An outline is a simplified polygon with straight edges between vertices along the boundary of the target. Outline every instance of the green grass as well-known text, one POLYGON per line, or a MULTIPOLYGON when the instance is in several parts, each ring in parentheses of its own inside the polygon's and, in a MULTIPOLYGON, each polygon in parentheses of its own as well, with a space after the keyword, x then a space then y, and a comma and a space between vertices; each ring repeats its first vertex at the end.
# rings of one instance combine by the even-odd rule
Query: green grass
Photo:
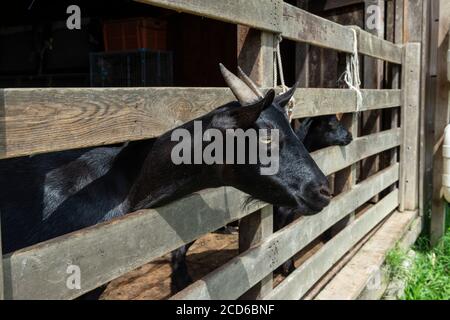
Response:
POLYGON ((418 240, 413 249, 416 254, 413 260, 413 265, 406 271, 403 265, 406 258, 406 254, 397 248, 390 251, 387 256, 386 263, 389 268, 390 277, 394 279, 404 279, 406 283, 403 299, 408 300, 450 300, 450 229, 448 229, 446 235, 440 244, 433 248, 429 247, 427 239, 421 238, 418 240))

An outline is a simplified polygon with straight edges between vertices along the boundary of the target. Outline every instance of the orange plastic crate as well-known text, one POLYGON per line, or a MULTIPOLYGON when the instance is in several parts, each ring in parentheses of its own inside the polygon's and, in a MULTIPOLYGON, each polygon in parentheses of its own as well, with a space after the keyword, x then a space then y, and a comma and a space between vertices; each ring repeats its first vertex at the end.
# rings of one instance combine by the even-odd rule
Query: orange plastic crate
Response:
POLYGON ((105 51, 117 51, 132 50, 144 48, 155 50, 167 50, 167 24, 165 21, 152 18, 135 18, 131 19, 126 19, 105 21, 103 24, 103 30, 105 51))

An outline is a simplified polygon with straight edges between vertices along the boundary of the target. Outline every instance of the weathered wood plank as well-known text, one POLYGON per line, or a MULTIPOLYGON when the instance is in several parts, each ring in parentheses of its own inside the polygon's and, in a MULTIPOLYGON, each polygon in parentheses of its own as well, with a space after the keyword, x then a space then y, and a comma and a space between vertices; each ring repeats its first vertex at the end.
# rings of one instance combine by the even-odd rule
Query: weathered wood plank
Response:
POLYGON ((254 28, 277 33, 281 31, 281 20, 283 5, 283 0, 224 0, 220 1, 202 0, 135 0, 138 2, 184 12, 230 23, 245 25, 254 28))
POLYGON ((197 193, 166 206, 151 210, 143 210, 112 221, 63 236, 4 256, 5 276, 5 298, 10 299, 61 299, 74 298, 135 268, 167 253, 205 234, 243 217, 265 206, 261 201, 243 209, 242 207, 247 195, 232 188, 226 187, 197 193), (81 290, 71 290, 66 287, 66 269, 68 265, 78 265, 81 271, 81 290))
POLYGON ((237 46, 238 64, 247 75, 260 87, 274 87, 273 61, 274 55, 275 38, 274 34, 257 30, 245 26, 237 25, 237 46))
MULTIPOLYGON (((245 217, 239 221, 239 252, 243 253, 251 247, 261 243, 273 233, 273 206, 269 205, 245 217)), ((253 300, 265 296, 273 290, 273 277, 272 273, 270 273, 244 294, 240 299, 253 300)))
POLYGON ((402 166, 400 184, 400 211, 407 210, 415 210, 418 206, 418 186, 419 136, 419 120, 421 69, 421 47, 420 43, 409 43, 405 45, 404 57, 403 80, 404 89, 403 92, 403 102, 402 117, 401 121, 403 130, 403 141, 401 149, 401 158, 402 166))
MULTIPOLYGON (((276 86, 273 71, 274 55, 274 51, 276 44, 274 34, 251 29, 247 27, 238 26, 238 63, 259 87, 269 87, 276 86)), ((239 221, 239 252, 244 252, 249 248, 262 242, 273 233, 273 206, 267 206, 245 217, 239 221)), ((265 295, 271 291, 273 287, 273 277, 271 272, 263 279, 241 297, 243 299, 255 299, 265 295)))
POLYGON ((337 261, 373 228, 396 208, 398 204, 398 189, 388 195, 371 208, 361 217, 356 220, 328 242, 316 253, 292 273, 271 292, 265 299, 288 300, 299 300, 337 261))
POLYGON ((295 41, 305 42, 317 46, 334 49, 345 52, 353 52, 353 32, 348 28, 312 14, 306 11, 286 3, 285 2, 283 12, 282 36, 287 39, 295 41))
MULTIPOLYGON (((384 39, 385 35, 385 0, 365 0, 364 29, 371 35, 366 39, 384 39), (370 20, 370 15, 377 15, 375 21, 370 20), (374 7, 378 8, 375 13, 370 10, 374 7), (370 25, 373 21, 376 25, 370 25)), ((383 84, 384 74, 383 66, 385 62, 368 56, 363 56, 363 87, 367 89, 381 89, 383 84)), ((361 113, 361 134, 364 135, 375 133, 380 131, 382 126, 382 110, 373 110, 361 113)), ((368 159, 363 160, 361 164, 360 178, 364 179, 380 169, 381 155, 377 155, 368 159)), ((359 39, 361 41, 360 46, 363 46, 363 38, 365 33, 361 33, 359 27, 357 30, 360 34, 359 39)), ((371 202, 378 202, 378 195, 371 199, 371 202)))
MULTIPOLYGON (((314 284, 314 286, 307 292, 308 293, 301 298, 304 300, 313 300, 318 294, 330 281, 332 279, 336 276, 339 272, 353 257, 361 248, 375 233, 375 232, 379 230, 379 226, 377 226, 363 237, 358 243, 354 246, 331 268, 330 268, 322 278, 314 284)), ((368 205, 367 209, 374 205, 368 205)))
POLYGON ((347 167, 352 164, 370 156, 374 155, 383 151, 388 150, 400 145, 401 141, 401 131, 399 128, 390 130, 366 136, 360 137, 351 142, 346 148, 338 147, 332 147, 320 150, 314 153, 313 154, 314 159, 323 172, 327 175, 338 171, 347 167))
POLYGON ((402 64, 402 46, 393 43, 385 40, 357 27, 351 27, 356 29, 358 34, 358 45, 359 53, 375 58, 387 61, 393 63, 398 64, 402 64))
MULTIPOLYGON (((356 93, 352 90, 342 89, 321 89, 309 88, 307 89, 297 89, 294 97, 296 102, 293 112, 293 118, 299 118, 329 114, 358 112, 356 103, 357 99, 356 93)), ((360 111, 397 107, 402 105, 402 99, 401 90, 362 90, 363 102, 360 111)))
MULTIPOLYGON (((9 299, 29 299, 72 298, 78 296, 184 244, 189 242, 230 222, 241 218, 265 206, 260 202, 242 210, 242 203, 246 200, 246 195, 231 188, 221 188, 197 193, 173 204, 153 210, 144 210, 113 221, 76 232, 16 252, 4 257, 5 275, 5 296, 9 299), (82 290, 68 290, 65 284, 66 277, 65 270, 71 264, 79 266, 82 272, 82 290)), ((396 179, 397 165, 380 177, 370 180, 365 187, 361 186, 354 192, 361 193, 357 198, 361 201, 381 184, 385 183, 392 184, 396 179)))
MULTIPOLYGON (((282 33, 283 37, 295 41, 300 41, 323 47, 350 53, 353 51, 353 33, 349 28, 314 15, 280 0, 235 0, 219 1, 197 0, 136 0, 140 2, 153 5, 219 20, 231 23, 240 24, 254 28, 275 33, 282 33)), ((401 63, 401 51, 399 47, 385 40, 371 36, 367 33, 360 32, 360 53, 397 63, 401 63)))
POLYGON ((430 95, 434 95, 430 105, 435 112, 431 126, 431 145, 434 150, 432 167, 433 173, 432 178, 433 186, 430 234, 432 244, 436 245, 445 233, 445 227, 446 205, 442 198, 441 193, 443 165, 442 150, 442 139, 446 125, 449 123, 450 115, 449 96, 450 98, 450 83, 448 79, 446 64, 450 63, 447 60, 447 53, 450 43, 450 1, 439 0, 433 2, 433 17, 435 24, 432 37, 436 52, 432 51, 430 59, 434 61, 434 66, 430 67, 430 74, 436 76, 431 78, 430 95))
MULTIPOLYGON (((282 36, 290 40, 304 42, 317 46, 336 50, 349 53, 353 53, 354 34, 351 28, 338 24, 314 15, 294 6, 285 3, 284 8, 282 30, 282 36)), ((372 35, 369 33, 356 27, 352 27, 357 31, 359 53, 398 64, 402 64, 402 51, 400 46, 372 35)))
MULTIPOLYGON (((155 137, 184 123, 202 115, 234 99, 229 89, 225 88, 54 88, 50 89, 1 89, 0 120, 0 159, 70 149, 87 147, 155 137)), ((352 112, 356 110, 356 95, 351 90, 327 89, 298 89, 296 96, 297 105, 294 111, 294 117, 302 117, 343 112, 352 112)), ((364 109, 394 106, 400 105, 401 90, 390 90, 365 93, 364 109)))
MULTIPOLYGON (((344 191, 351 189, 356 183, 358 177, 359 163, 354 162, 351 166, 344 169, 340 171, 335 174, 334 183, 334 187, 333 194, 338 194, 344 191)), ((353 113, 349 114, 344 114, 341 119, 341 123, 346 126, 347 130, 351 133, 354 141, 358 138, 358 131, 359 126, 358 119, 359 118, 357 113, 353 113)), ((331 228, 330 229, 328 236, 334 237, 338 233, 350 223, 354 220, 354 212, 351 212, 346 218, 342 220, 331 228)))
MULTIPOLYGON (((377 275, 376 281, 381 280, 375 286, 373 277, 365 287, 362 292, 358 295, 356 299, 361 300, 378 300, 382 298, 389 300, 395 297, 389 297, 389 292, 386 292, 386 290, 394 290, 398 295, 398 285, 400 284, 391 281, 389 273, 390 270, 383 265, 379 266, 381 274, 377 275)), ((422 229, 422 217, 417 217, 410 225, 408 229, 401 239, 397 241, 396 245, 406 253, 416 241, 420 234, 422 229)), ((394 299, 398 299, 397 295, 394 299)))
MULTIPOLYGON (((310 67, 309 63, 310 59, 310 45, 306 43, 298 42, 295 45, 295 74, 297 75, 299 82, 299 87, 305 88, 309 87, 310 67)), ((304 10, 308 10, 310 5, 309 0, 296 0, 296 6, 304 10)))
POLYGON ((160 88, 149 88, 69 89, 4 89, 4 113, 0 133, 0 158, 19 156, 29 154, 92 146, 153 137, 216 108, 226 102, 232 101, 233 97, 230 91, 224 88, 208 89, 192 88, 188 89, 160 88))
POLYGON ((343 300, 351 300, 356 299, 370 281, 379 274, 377 268, 380 268, 385 258, 386 254, 405 233, 417 215, 417 211, 407 211, 403 212, 396 212, 384 223, 380 229, 361 249, 353 258, 329 284, 324 289, 316 298, 318 300, 332 300, 336 299, 343 300))
POLYGON ((381 109, 395 107, 402 105, 402 101, 401 90, 396 89, 390 90, 376 90, 366 89, 362 91, 363 103, 364 106, 360 110, 368 110, 381 109))
POLYGON ((260 245, 251 249, 230 261, 219 269, 213 272, 171 298, 176 299, 235 299, 308 244, 328 228, 364 203, 374 195, 392 184, 398 179, 399 172, 399 166, 395 165, 371 177, 351 190, 340 195, 333 199, 331 204, 318 214, 314 216, 304 217, 275 233, 260 245))

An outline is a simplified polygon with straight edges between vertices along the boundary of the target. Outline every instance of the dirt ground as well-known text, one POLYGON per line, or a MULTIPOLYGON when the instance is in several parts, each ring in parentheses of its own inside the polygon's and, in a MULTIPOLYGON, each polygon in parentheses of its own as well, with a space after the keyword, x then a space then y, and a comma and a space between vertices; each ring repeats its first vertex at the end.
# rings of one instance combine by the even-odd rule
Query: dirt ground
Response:
MULTIPOLYGON (((136 269, 111 282, 107 287, 100 299, 107 300, 156 300, 167 299, 171 296, 170 287, 170 253, 154 261, 136 269)), ((236 232, 232 234, 225 234, 211 233, 197 240, 188 252, 187 261, 190 274, 194 280, 198 280, 212 271, 238 255, 238 234, 236 232)), ((295 260, 296 268, 300 265, 323 245, 321 241, 316 241, 296 255, 295 260)), ((280 273, 274 273, 274 286, 280 283, 284 278, 280 273)))

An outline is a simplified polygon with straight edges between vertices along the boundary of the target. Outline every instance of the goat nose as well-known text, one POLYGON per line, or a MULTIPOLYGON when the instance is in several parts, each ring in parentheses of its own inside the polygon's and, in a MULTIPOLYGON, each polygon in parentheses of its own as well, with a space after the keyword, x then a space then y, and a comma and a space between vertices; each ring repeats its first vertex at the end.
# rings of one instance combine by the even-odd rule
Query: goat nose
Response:
POLYGON ((317 182, 319 181, 310 182, 308 185, 309 193, 308 191, 309 199, 309 200, 317 204, 319 204, 323 206, 327 205, 330 201, 331 197, 331 191, 329 187, 327 179, 324 177, 323 181, 317 182))
POLYGON ((329 199, 330 199, 332 195, 331 196, 331 191, 328 185, 326 184, 319 187, 319 193, 323 196, 329 199))

